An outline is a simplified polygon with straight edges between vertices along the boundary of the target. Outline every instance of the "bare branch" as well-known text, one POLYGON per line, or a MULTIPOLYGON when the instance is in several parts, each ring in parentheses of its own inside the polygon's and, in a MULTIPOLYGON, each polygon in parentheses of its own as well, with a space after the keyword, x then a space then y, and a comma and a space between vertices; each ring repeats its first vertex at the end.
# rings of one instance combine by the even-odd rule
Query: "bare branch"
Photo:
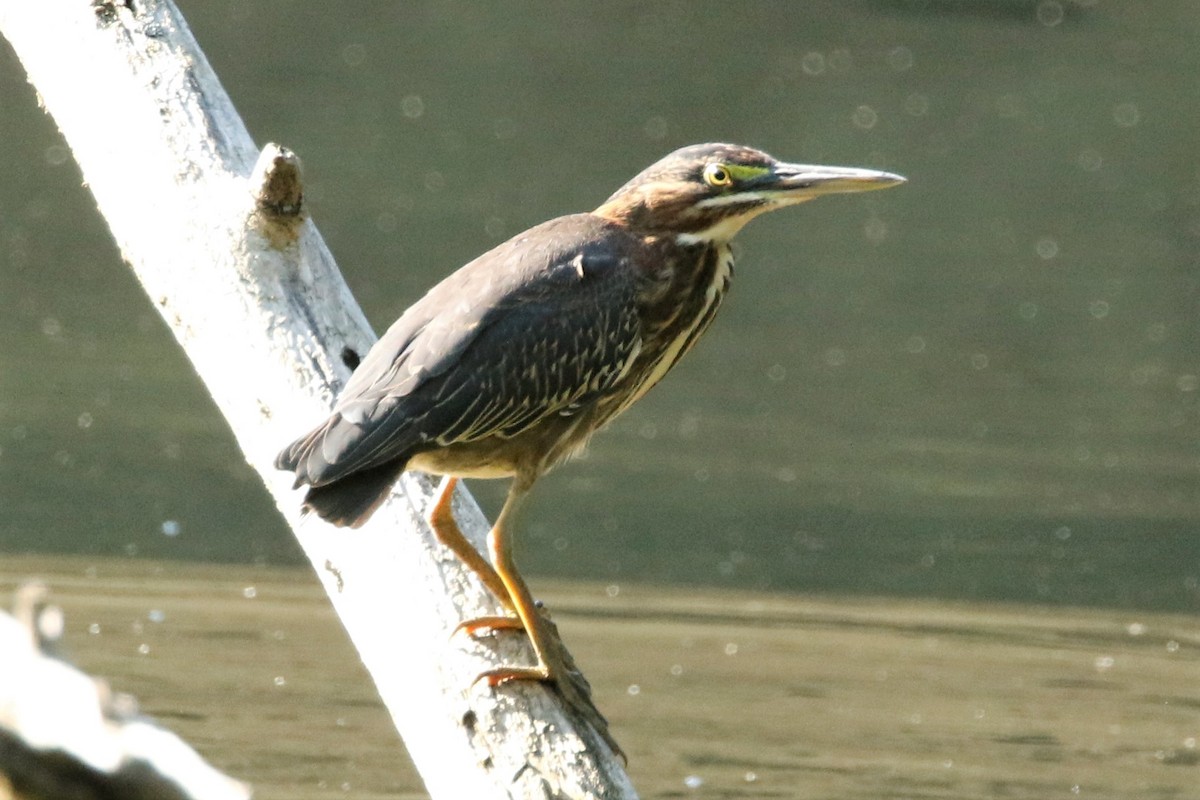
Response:
MULTIPOLYGON (((634 790, 605 742, 603 720, 583 725, 565 711, 559 694, 546 686, 519 682, 492 689, 471 682, 481 670, 503 663, 523 663, 532 658, 523 639, 508 633, 480 641, 452 633, 462 619, 499 613, 499 605, 453 556, 437 545, 424 519, 433 487, 425 476, 406 475, 389 504, 363 529, 349 533, 300 516, 299 494, 271 463, 280 446, 324 416, 348 374, 346 356, 364 353, 375 338, 312 223, 304 217, 296 157, 273 144, 259 152, 179 13, 168 0, 76 2, 0 0, 0 25, 73 152, 125 258, 184 349, 228 421, 249 464, 261 475, 329 593, 433 797, 634 797, 634 790)), ((488 525, 473 501, 463 493, 455 503, 460 526, 478 544, 488 525)))

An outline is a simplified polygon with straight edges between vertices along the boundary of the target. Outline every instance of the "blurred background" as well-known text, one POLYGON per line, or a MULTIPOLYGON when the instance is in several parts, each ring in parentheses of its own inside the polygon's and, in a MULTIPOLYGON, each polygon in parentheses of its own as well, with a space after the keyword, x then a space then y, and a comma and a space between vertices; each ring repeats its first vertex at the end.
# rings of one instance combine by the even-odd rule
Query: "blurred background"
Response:
MULTIPOLYGON (((878 194, 828 198, 754 223, 740 236, 738 273, 721 317, 689 358, 575 462, 541 482, 525 513, 518 557, 530 574, 663 584, 1174 610, 1200 610, 1200 417, 1200 156, 1195 133, 1200 124, 1200 12, 1186 0, 820 0, 768 3, 543 4, 178 2, 256 140, 284 143, 304 159, 309 210, 378 332, 438 279, 497 243, 546 218, 594 207, 642 168, 681 144, 724 140, 760 146, 783 160, 883 168, 908 176, 909 185, 878 194)), ((298 563, 303 559, 185 359, 118 254, 70 155, 6 45, 0 55, 0 551, 148 556, 225 562, 298 563)), ((471 488, 494 511, 505 485, 476 482, 471 488)))

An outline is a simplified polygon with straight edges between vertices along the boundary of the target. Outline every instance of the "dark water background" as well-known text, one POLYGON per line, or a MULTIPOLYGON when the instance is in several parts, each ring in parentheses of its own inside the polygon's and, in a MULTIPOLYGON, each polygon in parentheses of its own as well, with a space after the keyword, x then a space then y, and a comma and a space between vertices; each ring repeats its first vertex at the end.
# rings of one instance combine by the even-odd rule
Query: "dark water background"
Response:
MULTIPOLYGON (((830 198, 756 222, 740 237, 739 273, 722 317, 687 362, 591 447, 591 454, 541 483, 525 514, 520 559, 536 575, 652 583, 1174 610, 1200 609, 1200 418, 1200 146, 1200 10, 1193 2, 967 0, 632 4, 181 2, 185 16, 256 138, 293 147, 305 161, 310 211, 378 331, 442 275, 519 230, 558 214, 591 208, 641 168, 681 144, 718 139, 755 144, 786 160, 879 167, 909 176, 908 186, 867 196, 830 198)), ((121 261, 71 159, 9 50, 0 50, 0 550, 291 563, 301 557, 181 353, 121 261)), ((475 485, 493 508, 502 485, 475 485)))

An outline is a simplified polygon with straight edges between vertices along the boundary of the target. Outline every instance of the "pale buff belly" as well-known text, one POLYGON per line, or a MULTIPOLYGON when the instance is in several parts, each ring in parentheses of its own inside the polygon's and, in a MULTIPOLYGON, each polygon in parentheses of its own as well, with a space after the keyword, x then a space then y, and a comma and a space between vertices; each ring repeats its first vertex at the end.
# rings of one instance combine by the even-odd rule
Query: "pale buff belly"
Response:
POLYGON ((463 478, 491 479, 506 478, 520 475, 532 480, 583 449, 594 428, 583 420, 593 412, 589 410, 570 417, 552 417, 511 438, 489 437, 469 442, 458 442, 416 454, 409 459, 406 469, 441 475, 450 475, 463 478))

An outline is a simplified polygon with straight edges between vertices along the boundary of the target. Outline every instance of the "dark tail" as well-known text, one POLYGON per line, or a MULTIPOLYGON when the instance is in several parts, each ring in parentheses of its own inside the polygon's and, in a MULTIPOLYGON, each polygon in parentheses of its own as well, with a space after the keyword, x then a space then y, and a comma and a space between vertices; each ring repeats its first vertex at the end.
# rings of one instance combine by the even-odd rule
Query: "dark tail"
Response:
POLYGON ((365 523, 386 498, 405 466, 407 457, 375 465, 358 461, 345 449, 358 444, 352 437, 361 432, 356 426, 343 422, 340 415, 334 414, 324 423, 280 452, 275 461, 276 468, 295 472, 296 478, 294 485, 296 489, 306 484, 311 487, 305 496, 304 510, 313 511, 324 520, 341 527, 358 527, 365 523), (326 454, 331 450, 336 458, 326 454))
POLYGON ((378 467, 354 473, 331 483, 309 489, 304 500, 304 508, 314 512, 323 519, 339 527, 359 527, 366 522, 390 494, 391 488, 403 470, 404 464, 389 463, 378 467))

